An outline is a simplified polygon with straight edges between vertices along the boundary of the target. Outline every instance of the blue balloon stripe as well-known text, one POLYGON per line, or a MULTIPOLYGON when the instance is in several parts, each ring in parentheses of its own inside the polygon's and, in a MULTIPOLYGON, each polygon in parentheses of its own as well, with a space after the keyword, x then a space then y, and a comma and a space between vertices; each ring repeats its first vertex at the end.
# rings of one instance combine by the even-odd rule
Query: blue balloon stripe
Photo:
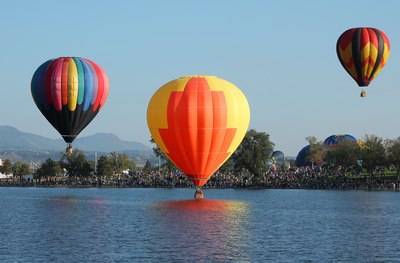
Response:
POLYGON ((93 105, 94 105, 95 102, 97 97, 98 91, 98 77, 95 69, 89 61, 85 59, 83 59, 87 64, 89 69, 90 69, 92 77, 93 82, 92 85, 92 94, 90 104, 93 105))
POLYGON ((92 100, 93 92, 93 75, 91 70, 88 64, 85 60, 81 59, 82 69, 83 67, 84 81, 84 88, 85 86, 84 95, 85 93, 83 104, 83 109, 85 112, 89 108, 91 100, 92 100))

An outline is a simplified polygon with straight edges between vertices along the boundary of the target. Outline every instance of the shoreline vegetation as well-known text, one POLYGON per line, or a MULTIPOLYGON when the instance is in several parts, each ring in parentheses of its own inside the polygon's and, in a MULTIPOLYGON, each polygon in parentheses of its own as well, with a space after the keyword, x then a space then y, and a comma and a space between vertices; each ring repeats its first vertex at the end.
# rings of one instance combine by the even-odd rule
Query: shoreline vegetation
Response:
MULTIPOLYGON (((327 144, 312 136, 305 138, 310 144, 301 150, 295 160, 285 158, 283 153, 279 151, 274 151, 274 144, 270 141, 267 133, 250 129, 246 134, 242 142, 229 158, 223 163, 202 188, 207 189, 241 188, 250 189, 326 189, 388 191, 400 191, 400 137, 393 140, 385 140, 375 135, 366 135, 363 140, 355 142, 349 139, 327 144)), ((22 161, 17 161, 13 163, 7 159, 3 161, 0 167, 0 173, 5 177, 12 177, 0 181, 0 186, 72 187, 128 188, 195 188, 194 184, 176 167, 157 146, 152 149, 154 154, 158 159, 158 165, 148 159, 138 167, 127 153, 112 152, 89 161, 85 153, 77 149, 70 153, 65 153, 58 162, 49 158, 42 163, 33 165, 22 161)), ((189 173, 203 178, 207 176, 199 171, 183 169, 189 173)), ((336 140, 339 135, 333 135, 336 140)))
MULTIPOLYGON (((282 172, 284 171, 274 172, 270 171, 263 176, 255 176, 245 171, 241 174, 224 174, 217 171, 201 189, 305 189, 328 190, 354 190, 377 191, 393 191, 400 192, 400 176, 395 174, 382 172, 373 176, 348 174, 336 174, 315 169, 298 169, 294 171, 282 172)), ((15 177, 0 179, 0 187, 54 187, 77 188, 196 188, 187 177, 178 171, 172 172, 160 171, 162 172, 154 171, 148 172, 136 171, 128 174, 106 177, 70 177, 66 176, 56 177, 50 177, 38 179, 15 177)))

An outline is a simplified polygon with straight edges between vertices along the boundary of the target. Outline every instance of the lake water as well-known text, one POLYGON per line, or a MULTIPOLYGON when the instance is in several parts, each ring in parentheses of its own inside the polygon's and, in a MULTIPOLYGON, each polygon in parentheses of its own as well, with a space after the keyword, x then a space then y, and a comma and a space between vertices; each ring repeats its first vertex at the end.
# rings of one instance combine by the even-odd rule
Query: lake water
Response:
POLYGON ((0 262, 344 262, 400 262, 400 193, 388 192, 295 190, 204 190, 206 199, 201 201, 191 200, 195 189, 100 189, 96 188, 82 189, 54 188, 0 188, 0 262))

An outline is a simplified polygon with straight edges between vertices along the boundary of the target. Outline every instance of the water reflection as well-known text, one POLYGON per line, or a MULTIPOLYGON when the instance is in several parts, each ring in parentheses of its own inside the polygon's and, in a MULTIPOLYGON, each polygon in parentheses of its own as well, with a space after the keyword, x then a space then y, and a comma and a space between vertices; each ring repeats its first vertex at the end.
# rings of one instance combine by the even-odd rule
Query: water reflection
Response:
POLYGON ((48 259, 55 257, 62 258, 67 262, 73 262, 80 258, 85 254, 87 259, 96 261, 103 258, 97 256, 103 254, 101 250, 108 246, 108 241, 104 239, 104 235, 107 235, 109 230, 108 215, 109 214, 105 200, 99 196, 61 195, 52 197, 37 199, 34 205, 39 221, 33 228, 35 236, 30 238, 39 242, 34 245, 38 248, 43 248, 40 257, 44 257, 48 259), (85 243, 80 241, 85 239, 85 243))
POLYGON ((238 261, 249 261, 249 256, 247 253, 250 245, 247 221, 248 213, 248 204, 240 201, 214 200, 202 199, 204 200, 189 200, 157 202, 153 205, 154 211, 154 216, 158 217, 158 221, 154 227, 158 232, 160 242, 164 242, 163 246, 169 255, 160 254, 160 258, 165 259, 167 255, 171 261, 181 260, 186 261, 194 259, 208 261, 238 261), (171 256, 171 251, 175 251, 171 256))
POLYGON ((397 236, 393 232, 393 227, 398 226, 400 221, 398 219, 398 202, 394 203, 392 197, 397 198, 395 193, 388 192, 384 193, 374 192, 366 194, 363 192, 356 192, 352 193, 344 193, 336 198, 336 206, 330 206, 335 208, 334 213, 331 212, 331 236, 336 238, 337 240, 341 240, 337 248, 342 247, 340 251, 341 256, 345 255, 349 258, 355 259, 354 250, 362 252, 364 256, 372 261, 377 261, 388 262, 393 255, 384 253, 377 255, 377 251, 390 251, 390 247, 398 241, 397 236), (335 233, 340 233, 340 236, 335 233))
POLYGON ((263 190, 259 191, 213 190, 207 196, 213 195, 229 200, 198 200, 164 201, 171 197, 182 198, 192 194, 192 190, 136 189, 102 189, 98 190, 64 189, 0 188, 0 221, 3 225, 0 229, 0 262, 190 262, 376 262, 399 262, 400 252, 396 249, 400 243, 397 232, 400 227, 400 205, 398 193, 389 192, 290 190, 263 190))

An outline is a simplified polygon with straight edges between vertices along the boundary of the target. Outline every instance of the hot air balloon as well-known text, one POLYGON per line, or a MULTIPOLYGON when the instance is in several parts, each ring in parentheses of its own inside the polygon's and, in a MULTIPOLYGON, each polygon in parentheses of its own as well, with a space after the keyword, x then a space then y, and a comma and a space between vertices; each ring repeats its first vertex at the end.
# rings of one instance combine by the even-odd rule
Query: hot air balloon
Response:
POLYGON ((77 57, 60 57, 60 58, 48 60, 40 66, 35 72, 32 78, 31 85, 31 91, 34 102, 44 116, 59 133, 68 145, 67 152, 72 152, 72 148, 71 144, 77 136, 92 120, 97 114, 103 106, 107 98, 109 90, 109 80, 102 68, 92 61, 88 59, 77 57))
POLYGON ((165 84, 155 92, 149 102, 147 112, 147 121, 152 137, 158 146, 177 167, 191 180, 198 190, 204 185, 211 176, 231 155, 239 145, 247 132, 250 119, 250 110, 246 97, 236 86, 229 82, 220 78, 212 76, 188 76, 182 77, 165 84))
POLYGON ((273 159, 275 164, 278 166, 282 166, 284 162, 285 158, 285 156, 283 152, 281 151, 274 151, 271 158, 273 159))
POLYGON ((308 160, 310 156, 312 153, 312 145, 306 145, 308 146, 304 146, 299 152, 296 158, 295 162, 296 166, 300 167, 305 166, 314 166, 314 164, 319 164, 320 166, 323 162, 323 159, 320 159, 312 161, 308 160))
POLYGON ((304 146, 299 152, 296 158, 295 163, 298 167, 306 166, 310 166, 312 165, 311 162, 305 160, 309 154, 310 150, 310 145, 306 145, 308 146, 304 146))
MULTIPOLYGON (((370 83, 381 71, 388 59, 390 52, 390 45, 388 37, 381 31, 379 29, 363 27, 364 28, 354 28, 346 30, 339 38, 336 47, 337 55, 342 65, 348 73, 357 83, 361 87, 367 87, 370 83)), ((360 96, 365 98, 366 94, 363 89, 360 96)))
POLYGON ((351 135, 347 134, 335 134, 337 135, 332 135, 328 137, 324 140, 324 145, 330 147, 335 146, 339 143, 344 140, 348 140, 356 143, 357 141, 357 139, 351 135))

